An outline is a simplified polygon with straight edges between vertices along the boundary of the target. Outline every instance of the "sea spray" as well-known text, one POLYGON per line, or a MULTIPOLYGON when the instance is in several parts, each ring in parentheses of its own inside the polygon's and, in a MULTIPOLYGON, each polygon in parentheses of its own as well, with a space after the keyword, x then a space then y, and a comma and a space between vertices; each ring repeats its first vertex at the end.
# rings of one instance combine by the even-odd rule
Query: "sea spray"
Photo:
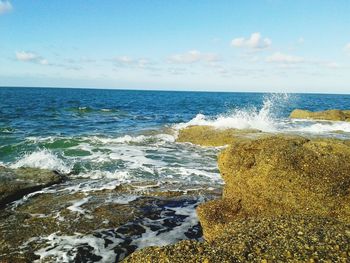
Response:
POLYGON ((183 123, 175 125, 175 129, 182 129, 189 126, 196 125, 203 125, 212 126, 219 129, 235 128, 236 129, 256 129, 261 130, 267 132, 274 132, 278 131, 279 116, 278 112, 281 108, 285 106, 289 99, 291 95, 284 93, 279 94, 271 94, 264 97, 262 106, 259 110, 256 106, 240 109, 241 108, 236 108, 232 110, 225 114, 221 114, 214 117, 208 117, 202 114, 197 114, 195 118, 186 123, 183 123))
POLYGON ((12 168, 29 167, 36 168, 52 170, 54 170, 58 171, 62 173, 67 173, 71 172, 73 166, 66 163, 55 154, 49 150, 45 149, 41 150, 30 153, 27 153, 23 156, 14 163, 9 166, 12 168))

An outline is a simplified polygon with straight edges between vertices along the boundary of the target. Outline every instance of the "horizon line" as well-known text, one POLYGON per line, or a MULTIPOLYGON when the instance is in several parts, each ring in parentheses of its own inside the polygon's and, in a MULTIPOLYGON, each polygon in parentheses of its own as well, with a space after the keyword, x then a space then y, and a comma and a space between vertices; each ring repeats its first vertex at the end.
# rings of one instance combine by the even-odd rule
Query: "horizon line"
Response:
POLYGON ((55 86, 0 86, 0 88, 15 88, 42 89, 78 89, 85 90, 83 89, 92 90, 108 90, 131 91, 140 91, 163 92, 187 92, 210 93, 258 93, 265 94, 263 93, 280 94, 304 94, 327 95, 350 95, 350 93, 341 93, 319 92, 285 92, 277 91, 273 92, 269 91, 240 91, 218 90, 215 91, 211 90, 185 90, 179 89, 181 90, 171 89, 155 89, 133 88, 129 88, 107 87, 83 87, 55 86))

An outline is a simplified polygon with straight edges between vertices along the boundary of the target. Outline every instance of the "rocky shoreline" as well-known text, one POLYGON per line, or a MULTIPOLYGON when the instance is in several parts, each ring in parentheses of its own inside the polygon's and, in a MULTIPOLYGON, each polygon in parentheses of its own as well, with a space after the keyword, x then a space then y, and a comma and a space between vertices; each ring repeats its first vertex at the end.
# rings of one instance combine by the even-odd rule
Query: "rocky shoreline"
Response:
POLYGON ((225 182, 222 198, 207 202, 198 206, 197 211, 203 230, 205 242, 185 241, 165 247, 150 247, 136 252, 127 258, 124 262, 347 262, 350 256, 350 141, 324 138, 308 138, 286 134, 270 135, 256 131, 228 130, 219 130, 205 126, 192 126, 180 131, 178 141, 188 142, 205 146, 217 146, 230 145, 221 152, 218 160, 220 172, 225 182))
MULTIPOLYGON (((102 247, 112 250, 114 254, 104 257, 103 250, 99 256, 92 253, 93 247, 83 237, 81 242, 88 245, 80 248, 78 261, 120 261, 126 256, 124 262, 348 262, 350 252, 350 140, 323 138, 309 138, 288 134, 270 134, 255 130, 218 129, 208 126, 190 126, 179 131, 177 142, 214 147, 222 146, 218 159, 220 173, 225 183, 221 193, 221 187, 196 190, 174 190, 164 191, 152 182, 143 182, 139 185, 127 184, 88 193, 76 191, 68 192, 64 190, 70 188, 70 178, 53 171, 30 168, 12 169, 0 166, 0 262, 32 262, 39 259, 37 250, 48 255, 43 262, 50 262, 50 251, 59 246, 60 238, 71 238, 72 234, 102 238, 102 247), (152 229, 155 236, 168 233, 187 220, 194 221, 191 214, 184 216, 175 212, 186 207, 196 211, 201 223, 190 228, 185 234, 190 240, 184 240, 172 245, 162 246, 158 244, 133 252, 138 248, 132 241, 152 229), (17 206, 8 206, 8 204, 34 192, 33 196, 17 206), (112 248, 113 240, 121 243, 112 248), (140 194, 139 187, 147 189, 140 194), (203 234, 204 242, 200 241, 203 234)), ((291 118, 309 118, 348 121, 348 111, 329 111, 314 113, 298 110, 291 113, 291 118)))

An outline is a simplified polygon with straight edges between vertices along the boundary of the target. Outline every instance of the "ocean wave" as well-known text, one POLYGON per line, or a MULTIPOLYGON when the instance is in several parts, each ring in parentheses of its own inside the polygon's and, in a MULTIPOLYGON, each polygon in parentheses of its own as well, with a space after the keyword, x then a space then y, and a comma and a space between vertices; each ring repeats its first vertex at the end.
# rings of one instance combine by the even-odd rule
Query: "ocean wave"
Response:
POLYGON ((236 109, 225 114, 221 114, 214 117, 210 117, 203 114, 197 114, 195 118, 186 123, 176 124, 174 127, 177 131, 190 126, 210 126, 219 129, 226 129, 230 128, 239 129, 253 129, 260 130, 264 132, 281 133, 286 133, 327 135, 334 137, 342 133, 350 133, 350 122, 317 120, 289 119, 287 116, 281 117, 283 111, 285 106, 288 105, 291 98, 289 94, 273 94, 264 98, 263 105, 259 110, 257 107, 241 109, 236 109))
MULTIPOLYGON (((294 131, 312 133, 321 134, 326 133, 350 133, 350 122, 334 121, 317 121, 310 122, 310 120, 298 120, 296 123, 300 126, 295 128, 294 131)), ((293 131, 293 129, 290 130, 293 131)))
POLYGON ((255 129, 267 132, 276 132, 278 129, 278 120, 275 114, 278 108, 282 107, 289 99, 289 94, 274 94, 264 98, 262 109, 258 109, 255 107, 244 109, 236 109, 226 114, 222 114, 215 117, 208 117, 202 114, 199 114, 194 118, 188 122, 175 125, 175 129, 182 129, 188 127, 188 126, 199 125, 211 126, 220 129, 234 128, 237 129, 255 129))
POLYGON ((30 153, 25 154, 25 155, 14 163, 9 166, 12 168, 29 167, 36 168, 52 170, 54 170, 58 171, 62 173, 70 173, 72 170, 72 165, 69 165, 52 152, 46 149, 42 149, 44 150, 41 150, 30 153))
POLYGON ((143 142, 155 140, 167 142, 173 142, 175 141, 175 137, 169 134, 155 134, 157 135, 152 135, 148 136, 144 135, 140 135, 136 136, 126 135, 119 137, 114 138, 110 137, 102 137, 98 136, 88 137, 85 139, 89 139, 94 141, 98 143, 107 144, 111 144, 136 143, 143 143, 143 142))

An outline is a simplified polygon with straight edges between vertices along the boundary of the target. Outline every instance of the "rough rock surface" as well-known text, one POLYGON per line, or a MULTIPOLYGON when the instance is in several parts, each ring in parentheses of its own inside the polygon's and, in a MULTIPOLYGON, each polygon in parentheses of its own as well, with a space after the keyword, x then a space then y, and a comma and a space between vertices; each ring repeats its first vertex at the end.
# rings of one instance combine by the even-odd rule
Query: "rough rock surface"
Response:
POLYGON ((275 135, 273 136, 235 141, 219 155, 219 167, 225 183, 222 199, 211 201, 200 205, 197 209, 206 242, 183 241, 174 245, 158 248, 153 247, 144 249, 131 255, 125 262, 288 262, 346 262, 350 257, 350 141, 330 139, 308 139, 296 136, 275 135))
POLYGON ((230 222, 238 217, 253 217, 301 214, 333 217, 345 222, 350 222, 350 146, 348 141, 325 139, 315 139, 311 140, 300 137, 281 135, 241 142, 233 144, 221 153, 218 161, 221 174, 225 182, 223 194, 223 199, 206 203, 199 207, 198 212, 204 231, 205 237, 210 240, 219 234, 226 222, 230 222))
POLYGON ((59 183, 63 181, 63 176, 53 171, 39 169, 33 168, 25 168, 11 169, 4 167, 0 166, 0 208, 4 207, 8 203, 18 199, 27 194, 41 189, 48 186, 59 183))
POLYGON ((197 145, 206 146, 222 146, 234 143, 238 140, 242 140, 257 136, 257 135, 261 135, 260 131, 256 130, 249 130, 227 129, 217 129, 213 127, 209 126, 191 126, 180 130, 178 135, 177 142, 189 142, 197 145))
POLYGON ((350 122, 350 110, 339 110, 333 109, 335 110, 330 110, 314 112, 306 110, 296 109, 290 114, 290 118, 307 119, 329 120, 334 121, 346 121, 350 122))
POLYGON ((182 241, 176 244, 164 247, 150 247, 134 253, 122 262, 128 263, 144 263, 159 262, 164 263, 201 262, 228 262, 320 262, 347 262, 350 256, 350 225, 330 218, 303 216, 282 216, 284 217, 242 219, 231 222, 226 228, 222 235, 211 242, 182 241))

